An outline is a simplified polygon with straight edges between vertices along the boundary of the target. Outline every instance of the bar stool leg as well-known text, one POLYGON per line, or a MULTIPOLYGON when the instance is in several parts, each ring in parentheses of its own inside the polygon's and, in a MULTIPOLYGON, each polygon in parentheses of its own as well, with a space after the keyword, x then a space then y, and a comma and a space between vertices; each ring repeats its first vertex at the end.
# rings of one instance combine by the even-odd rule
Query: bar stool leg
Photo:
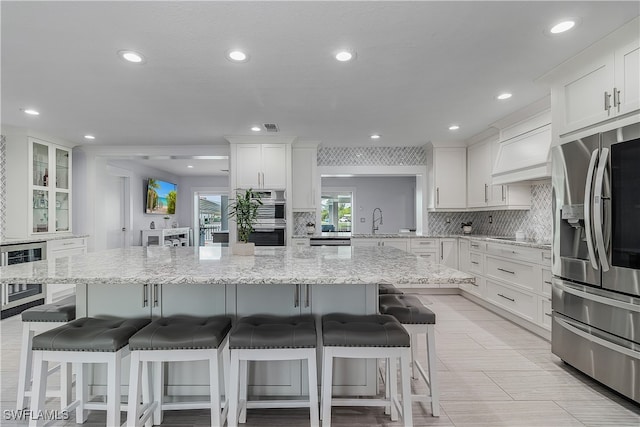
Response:
POLYGON ((138 352, 133 352, 132 351, 130 361, 129 390, 127 410, 127 427, 136 427, 139 416, 138 409, 139 404, 138 399, 139 399, 140 381, 140 358, 138 352))
POLYGON ((61 410, 69 406, 72 401, 72 371, 70 363, 65 363, 61 362, 60 367, 60 388, 61 410))
POLYGON ((164 395, 164 369, 163 362, 154 362, 153 365, 154 372, 153 379, 153 393, 154 399, 157 403, 157 404, 154 410, 153 419, 153 425, 161 425, 163 418, 163 413, 162 408, 164 395))
POLYGON ((397 365, 395 356, 387 358, 387 363, 389 372, 388 379, 389 377, 390 398, 391 402, 390 409, 390 413, 391 421, 398 421, 398 409, 394 402, 398 401, 397 378, 397 365))
POLYGON ((413 379, 417 379, 419 374, 418 375, 418 370, 416 364, 416 360, 418 360, 418 334, 410 334, 411 344, 411 366, 412 370, 411 377, 413 379))
POLYGON ((26 355, 22 355, 20 359, 19 376, 16 409, 19 410, 27 408, 25 392, 31 383, 32 365, 33 361, 32 354, 32 344, 34 333, 29 327, 28 323, 24 323, 22 336, 21 349, 26 352, 26 355))
POLYGON ((409 362, 410 358, 410 348, 401 349, 400 365, 401 365, 402 392, 403 414, 403 422, 405 426, 413 426, 412 411, 412 398, 411 391, 409 362))
POLYGON ((88 411, 84 411, 84 404, 88 398, 88 392, 86 384, 86 380, 88 375, 88 366, 83 363, 75 363, 76 381, 76 400, 79 402, 76 408, 76 423, 83 423, 87 420, 88 416, 88 411))
POLYGON ((238 421, 238 415, 239 393, 238 386, 241 379, 239 375, 239 356, 237 351, 231 351, 230 370, 230 377, 232 380, 229 385, 229 392, 227 398, 229 405, 229 411, 227 417, 228 427, 237 427, 238 421))
POLYGON ((240 395, 239 402, 239 407, 240 411, 238 421, 241 425, 242 424, 246 423, 246 419, 248 396, 248 360, 240 360, 240 380, 239 391, 240 395))
POLYGON ((106 426, 120 426, 120 384, 121 362, 120 353, 119 351, 112 354, 107 367, 107 413, 106 426))
POLYGON ((437 360, 435 348, 435 329, 433 325, 429 325, 427 329, 426 339, 427 349, 427 359, 429 378, 429 386, 431 398, 432 415, 437 417, 439 414, 439 390, 437 376, 437 360))
POLYGON ((311 427, 318 427, 319 413, 318 403, 317 374, 316 349, 314 348, 309 351, 309 358, 307 362, 308 366, 309 403, 310 405, 310 423, 311 427))
POLYGON ((221 414, 221 410, 219 382, 219 372, 218 355, 215 357, 211 358, 209 362, 210 391, 211 411, 211 425, 215 427, 222 427, 223 421, 221 414))
POLYGON ((324 347, 323 365, 322 396, 322 427, 330 427, 331 423, 332 378, 333 362, 333 353, 331 349, 327 347, 324 347))
MULTIPOLYGON (((48 377, 47 373, 48 371, 48 361, 43 360, 43 353, 39 351, 34 354, 34 370, 33 374, 34 382, 32 389, 31 402, 31 409, 36 414, 44 410, 44 408, 46 397, 47 381, 48 377)), ((31 417, 29 424, 30 427, 36 427, 39 423, 39 417, 31 417)))
MULTIPOLYGON (((145 361, 142 366, 142 401, 144 405, 151 403, 151 378, 150 374, 151 362, 145 361)), ((152 416, 149 416, 145 423, 145 427, 152 427, 153 423, 152 416)))

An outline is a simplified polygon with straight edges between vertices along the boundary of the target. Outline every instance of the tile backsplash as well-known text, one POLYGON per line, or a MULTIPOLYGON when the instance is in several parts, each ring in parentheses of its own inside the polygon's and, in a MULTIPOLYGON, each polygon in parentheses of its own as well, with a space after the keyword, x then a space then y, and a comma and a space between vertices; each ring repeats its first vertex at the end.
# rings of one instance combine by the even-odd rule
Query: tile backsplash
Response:
POLYGON ((526 238, 546 242, 551 241, 552 229, 552 208, 551 187, 549 183, 531 185, 532 206, 530 210, 508 210, 461 212, 436 212, 428 214, 429 235, 441 235, 462 234, 461 223, 472 221, 473 234, 508 236, 515 236, 516 231, 521 230, 525 233, 526 238))
POLYGON ((306 223, 314 223, 315 225, 316 219, 315 212, 293 212, 293 236, 307 236, 306 223))
POLYGON ((6 184, 7 180, 6 173, 6 139, 4 135, 0 135, 0 240, 4 239, 6 224, 6 184))
POLYGON ((317 160, 318 166, 397 166, 420 165, 426 165, 426 154, 423 146, 411 146, 407 147, 320 147, 318 151, 317 160))

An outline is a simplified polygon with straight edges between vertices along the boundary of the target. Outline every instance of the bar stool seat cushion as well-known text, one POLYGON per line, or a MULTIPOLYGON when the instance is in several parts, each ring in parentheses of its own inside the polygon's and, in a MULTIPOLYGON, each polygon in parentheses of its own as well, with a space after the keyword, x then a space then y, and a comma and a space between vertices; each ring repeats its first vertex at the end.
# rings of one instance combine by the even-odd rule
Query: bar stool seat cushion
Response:
POLYGON ((150 319, 102 319, 87 317, 75 320, 56 328, 35 336, 32 345, 33 350, 66 351, 107 352, 115 352, 127 345, 130 337, 149 323, 150 319))
POLYGON ((53 303, 36 306, 28 309, 22 312, 22 322, 67 322, 75 319, 76 313, 75 296, 71 296, 54 303, 53 303))
POLYGON ((410 337, 397 319, 389 315, 356 315, 340 313, 336 313, 323 316, 322 323, 323 346, 358 347, 410 347, 410 337))
POLYGON ((394 316, 401 324, 436 324, 436 316, 434 312, 424 306, 417 297, 410 295, 383 295, 379 297, 379 307, 380 313, 394 316))
POLYGON ((395 285, 389 284, 379 284, 378 287, 378 291, 379 295, 396 294, 400 295, 404 294, 404 292, 394 286, 395 285))
POLYGON ((177 315, 156 320, 143 328, 129 339, 130 350, 167 350, 190 349, 217 349, 231 328, 231 318, 224 316, 200 317, 185 315, 177 315))
POLYGON ((228 345, 232 349, 253 349, 262 348, 266 349, 287 348, 315 348, 317 340, 315 320, 313 316, 307 315, 286 317, 269 315, 252 315, 240 319, 231 331, 228 345))

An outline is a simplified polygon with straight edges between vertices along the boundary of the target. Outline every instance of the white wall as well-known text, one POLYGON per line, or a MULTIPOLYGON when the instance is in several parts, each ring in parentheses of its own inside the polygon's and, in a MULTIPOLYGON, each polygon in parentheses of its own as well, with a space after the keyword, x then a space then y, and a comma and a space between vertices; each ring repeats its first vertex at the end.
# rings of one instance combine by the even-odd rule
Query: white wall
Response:
POLYGON ((377 176, 373 177, 365 177, 339 178, 322 178, 322 188, 355 188, 355 205, 352 209, 352 233, 371 233, 371 225, 373 209, 379 207, 383 213, 383 224, 379 226, 377 233, 396 233, 402 228, 415 228, 415 201, 416 177, 377 176), (360 222, 362 217, 366 222, 360 222))

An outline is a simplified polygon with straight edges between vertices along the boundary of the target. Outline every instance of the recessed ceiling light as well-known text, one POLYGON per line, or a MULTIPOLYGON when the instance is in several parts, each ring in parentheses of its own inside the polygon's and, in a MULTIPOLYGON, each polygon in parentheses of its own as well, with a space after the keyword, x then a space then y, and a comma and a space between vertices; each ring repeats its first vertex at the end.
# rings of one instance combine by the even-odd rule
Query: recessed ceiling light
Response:
POLYGON ((498 101, 499 100, 504 100, 508 99, 512 97, 512 94, 510 93, 503 93, 497 96, 498 101))
POLYGON ((187 168, 194 168, 194 166, 192 165, 187 165, 187 168))
POLYGON ((33 109, 32 109, 26 108, 28 109, 22 109, 23 112, 30 115, 36 115, 36 116, 40 114, 37 110, 33 109))
POLYGON ((93 135, 88 134, 83 136, 85 137, 84 138, 88 140, 95 140, 95 136, 93 135))
POLYGON ((242 51, 237 49, 232 49, 234 50, 229 50, 227 53, 227 58, 232 61, 235 62, 244 62, 248 61, 249 57, 246 53, 242 51))
POLYGON ((562 33, 571 29, 576 25, 576 21, 574 20, 565 20, 563 21, 558 23, 552 27, 551 27, 549 31, 553 34, 555 34, 562 33))
POLYGON ((251 129, 252 131, 257 132, 261 131, 261 127, 257 126, 253 126, 251 129))
POLYGON ((447 129, 452 130, 457 130, 461 127, 458 125, 452 125, 447 129))
POLYGON ((373 134, 369 137, 372 139, 380 139, 381 136, 378 134, 373 134))
POLYGON ((355 57, 355 53, 351 51, 346 50, 342 50, 338 52, 335 55, 336 60, 340 61, 341 62, 346 62, 351 60, 355 57))
POLYGON ((145 62, 145 59, 143 55, 137 52, 129 50, 120 50, 119 52, 118 50, 118 55, 123 59, 127 61, 132 63, 141 64, 145 62))

